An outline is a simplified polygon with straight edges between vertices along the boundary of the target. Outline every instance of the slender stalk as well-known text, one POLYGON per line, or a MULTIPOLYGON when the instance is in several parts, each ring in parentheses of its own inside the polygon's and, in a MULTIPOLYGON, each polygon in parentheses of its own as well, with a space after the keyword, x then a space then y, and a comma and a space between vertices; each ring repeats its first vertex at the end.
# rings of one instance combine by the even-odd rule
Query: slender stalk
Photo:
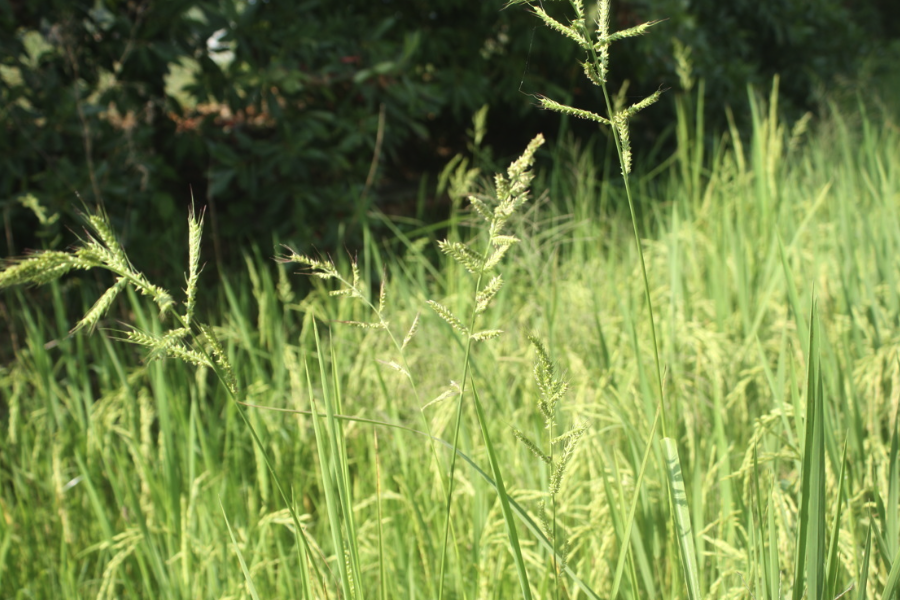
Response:
MULTIPOLYGON (((463 374, 455 418, 454 432, 452 440, 452 450, 448 486, 446 494, 445 523, 443 535, 439 574, 439 591, 438 596, 439 600, 443 598, 446 553, 450 528, 452 500, 459 434, 461 425, 463 402, 469 376, 470 359, 473 340, 470 334, 467 338, 465 352, 463 374)), ((483 265, 477 276, 475 287, 475 296, 480 291, 484 273, 483 265)), ((469 332, 474 332, 477 318, 477 311, 473 308, 469 324, 469 332)), ((489 239, 482 257, 482 265, 487 261, 491 253, 492 247, 489 239)))
MULTIPOLYGON (((560 600, 560 587, 558 553, 559 549, 558 545, 557 516, 557 509, 556 496, 551 494, 552 530, 552 542, 555 550, 552 555, 554 579, 556 600, 560 600)), ((548 444, 549 448, 548 456, 550 457, 550 464, 553 464, 554 456, 553 446, 555 423, 555 419, 551 419, 548 444)))
MULTIPOLYGON (((629 173, 625 166, 625 158, 622 143, 618 130, 613 124, 608 127, 612 134, 622 169, 622 176, 632 224, 635 243, 640 262, 645 299, 647 303, 648 309, 657 386, 661 409, 661 416, 660 423, 662 436, 668 438, 665 400, 662 382, 662 372, 659 354, 654 314, 645 259, 642 247, 634 203, 630 185, 629 173)), ((611 116, 615 114, 605 81, 600 87, 603 93, 607 114, 611 116)), ((595 65, 599 64, 599 58, 592 46, 589 52, 592 61, 595 65)), ((582 34, 589 39, 591 35, 582 27, 582 34)))

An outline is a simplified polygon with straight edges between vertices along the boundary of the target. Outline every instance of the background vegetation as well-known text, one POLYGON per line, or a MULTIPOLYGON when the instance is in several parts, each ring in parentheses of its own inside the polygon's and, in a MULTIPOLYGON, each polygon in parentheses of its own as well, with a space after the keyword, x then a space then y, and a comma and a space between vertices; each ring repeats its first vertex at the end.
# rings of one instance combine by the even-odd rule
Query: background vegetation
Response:
MULTIPOLYGON (((144 351, 112 341, 123 320, 154 336, 164 332, 147 300, 132 293, 115 304, 99 335, 67 335, 84 311, 71 306, 81 296, 86 309, 97 297, 74 278, 50 287, 54 312, 34 311, 24 289, 9 292, 7 305, 26 330, 13 340, 18 358, 0 371, 3 412, 0 541, 0 589, 8 597, 302 597, 296 556, 297 531, 259 451, 264 449, 311 543, 308 561, 315 597, 342 595, 338 564, 358 554, 357 593, 376 597, 435 598, 444 500, 436 461, 446 465, 447 449, 410 430, 377 425, 387 423, 451 438, 454 408, 448 397, 464 350, 448 325, 425 309, 424 299, 433 297, 460 314, 466 310, 467 274, 456 262, 422 253, 435 238, 426 228, 360 250, 359 265, 383 265, 388 275, 386 317, 402 332, 419 316, 419 330, 400 357, 384 331, 341 324, 373 320, 361 302, 330 295, 327 281, 306 297, 295 295, 295 273, 249 254, 245 270, 200 293, 217 298, 208 317, 233 366, 249 408, 238 407, 208 368, 195 369, 172 359, 149 361, 144 351), (325 432, 304 412, 323 402, 356 419, 325 432), (347 512, 332 514, 324 495, 346 476, 347 512), (239 409, 261 437, 257 448, 239 409)), ((781 598, 795 585, 864 598, 885 598, 897 583, 900 476, 897 421, 900 342, 894 332, 900 315, 896 250, 900 245, 900 127, 889 115, 834 114, 817 123, 809 140, 794 136, 777 121, 773 100, 771 111, 758 104, 750 144, 725 143, 710 157, 697 138, 686 136, 665 176, 636 180, 653 301, 657 309, 671 434, 679 444, 697 560, 697 582, 705 598, 781 598), (803 562, 810 530, 822 541, 803 562), (813 406, 819 406, 819 429, 808 430, 813 406), (810 463, 820 482, 809 489, 810 463)), ((677 534, 668 523, 666 465, 653 446, 654 407, 646 305, 622 194, 588 148, 568 144, 535 182, 536 200, 511 229, 521 240, 503 271, 507 282, 483 324, 506 332, 476 349, 472 370, 511 498, 533 515, 552 474, 515 437, 513 427, 540 441, 543 429, 525 336, 538 331, 571 387, 557 417, 563 429, 582 419, 590 422, 556 503, 570 542, 569 566, 600 598, 610 594, 625 528, 630 522, 634 535, 620 589, 625 598, 685 597, 677 534)), ((495 488, 470 464, 462 461, 458 471, 446 597, 503 598, 519 595, 495 488)), ((550 556, 519 521, 522 547, 535 597, 549 597, 557 582, 550 556)), ((486 471, 489 458, 468 403, 459 442, 463 452, 486 471)), ((474 214, 454 212, 451 239, 465 239, 474 214)), ((588 597, 565 574, 560 577, 563 597, 588 597)), ((362 283, 375 304, 377 282, 362 283)))
MULTIPOLYGON (((835 92, 816 119, 785 120, 778 77, 766 95, 750 90, 744 120, 725 117, 726 134, 710 133, 706 94, 680 49, 674 64, 684 91, 672 90, 670 132, 656 145, 655 168, 637 168, 631 179, 639 248, 609 139, 563 135, 538 157, 530 200, 502 221, 517 244, 492 220, 488 252, 507 244, 502 287, 492 281, 473 295, 472 258, 460 245, 478 237, 481 210, 463 199, 510 195, 489 165, 504 162, 487 147, 486 109, 478 112, 438 184, 449 201, 441 221, 388 214, 382 195, 389 178, 366 185, 376 147, 389 157, 387 102, 378 100, 368 159, 358 159, 364 183, 346 197, 357 201, 329 239, 361 239, 330 261, 283 253, 324 278, 307 278, 253 246, 225 248, 224 218, 237 208, 206 186, 207 231, 216 242, 204 253, 240 260, 240 267, 201 274, 200 214, 192 213, 179 251, 159 251, 184 216, 173 198, 168 222, 155 213, 130 223, 139 207, 114 214, 115 171, 100 169, 93 120, 128 119, 128 112, 93 112, 78 83, 62 85, 55 106, 63 106, 69 89, 83 161, 66 163, 113 213, 113 229, 95 212, 81 238, 82 253, 53 252, 5 265, 0 274, 9 359, 0 370, 0 595, 12 597, 258 598, 263 597, 419 598, 567 598, 895 598, 900 585, 900 337, 900 272, 894 259, 900 246, 900 125, 879 99, 835 92), (478 315, 483 340, 473 345, 449 313, 478 315), (666 410, 659 408, 651 347, 659 339, 666 410), (173 231, 146 246, 156 221, 173 231), (176 300, 146 282, 170 281, 176 300), (76 270, 59 281, 50 263, 76 270), (124 231, 130 262, 118 247, 118 232, 124 231), (38 291, 17 286, 24 281, 50 284, 38 291), (657 313, 657 333, 650 333, 649 306, 657 313), (456 492, 447 509, 447 472, 456 492), (104 263, 115 274, 81 270, 104 263)), ((234 95, 238 107, 257 88, 259 101, 234 110, 219 98, 176 112, 168 127, 229 128, 234 141, 251 131, 276 129, 269 103, 306 121, 309 105, 280 106, 278 93, 257 83, 234 95), (219 111, 200 117, 204 103, 219 111)), ((34 241, 59 248, 72 219, 53 196, 30 188, 6 204, 11 241, 13 211, 28 211, 34 241)), ((116 28, 98 3, 90 9, 95 43, 116 28)), ((223 73, 255 80, 261 72, 240 69, 240 42, 223 73)), ((181 81, 195 87, 208 75, 197 58, 181 81)), ((29 111, 28 85, 4 87, 21 94, 9 110, 29 111)), ((39 58, 63 55, 31 36, 39 58)), ((425 217, 429 185, 423 186, 415 216, 425 217)), ((266 3, 239 5, 236 16, 264 10, 266 3)), ((12 82, 27 73, 13 64, 2 73, 12 82)), ((190 18, 212 28, 211 11, 190 18)), ((353 91, 347 106, 360 106, 365 96, 353 91)), ((236 171, 223 190, 242 181, 236 171)))
MULTIPOLYGON (((446 213, 446 195, 436 192, 436 174, 453 155, 465 149, 470 115, 487 103, 493 113, 480 166, 493 169, 519 152, 536 130, 554 139, 572 128, 586 142, 597 129, 536 111, 532 94, 545 94, 574 105, 596 106, 595 91, 584 85, 574 49, 522 10, 502 10, 503 2, 397 0, 288 3, 238 0, 0 1, 0 165, 0 206, 4 214, 6 254, 73 240, 63 229, 81 203, 104 203, 118 231, 138 249, 156 243, 193 197, 209 206, 216 258, 239 262, 239 241, 271 246, 273 236, 304 249, 330 250, 357 243, 368 209, 375 204, 390 213, 418 217, 446 213), (52 211, 65 214, 42 241, 33 237, 37 220, 19 200, 31 193, 52 211)), ((719 132, 727 127, 723 106, 731 106, 739 129, 749 128, 746 85, 768 85, 774 73, 782 74, 782 106, 790 122, 819 105, 820 90, 839 76, 856 76, 869 56, 891 57, 887 43, 898 36, 897 18, 886 2, 793 1, 733 2, 667 0, 650 3, 631 0, 614 5, 614 24, 619 30, 652 19, 666 19, 655 35, 632 41, 611 74, 616 89, 627 79, 629 96, 642 97, 659 88, 682 89, 685 57, 691 62, 694 81, 707 81, 707 119, 719 132)), ((666 102, 635 125, 640 157, 659 144, 671 151, 674 104, 666 102)), ((550 12, 562 14, 566 3, 549 3, 550 12)))

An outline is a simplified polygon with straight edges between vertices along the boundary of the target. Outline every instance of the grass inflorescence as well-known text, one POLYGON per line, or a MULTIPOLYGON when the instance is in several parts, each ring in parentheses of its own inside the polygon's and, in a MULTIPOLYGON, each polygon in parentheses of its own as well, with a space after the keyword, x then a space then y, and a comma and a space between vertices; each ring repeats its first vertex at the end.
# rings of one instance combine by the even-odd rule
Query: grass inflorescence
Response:
MULTIPOLYGON (((690 82, 689 50, 677 51, 690 95, 675 96, 677 151, 660 172, 645 177, 630 156, 629 120, 659 95, 626 108, 611 100, 605 86, 612 43, 645 33, 647 25, 612 32, 607 1, 592 13, 573 0, 572 18, 560 21, 535 4, 537 18, 584 50, 583 72, 602 89, 606 106, 597 112, 540 98, 541 107, 599 123, 615 149, 618 169, 595 158, 590 147, 560 143, 554 164, 541 167, 538 136, 505 172, 488 180, 464 158, 447 174, 455 208, 439 241, 427 225, 407 229, 375 212, 396 231, 396 239, 366 245, 357 257, 311 257, 286 248, 275 264, 248 255, 247 270, 206 291, 200 286, 203 213, 189 212, 185 291, 166 291, 132 263, 102 210, 85 214, 86 231, 72 249, 38 252, 5 264, 0 279, 14 323, 16 358, 0 371, 0 597, 325 598, 836 598, 892 598, 900 586, 900 340, 900 271, 893 258, 900 245, 900 130, 889 114, 838 111, 789 129, 777 119, 777 80, 766 102, 751 92, 753 130, 748 138, 731 131, 705 152, 701 84, 690 82), (291 286, 292 268, 309 277, 314 291, 299 300, 291 286), (86 271, 107 286, 92 294, 86 271), (213 309, 202 315, 197 300, 206 293, 213 309), (81 302, 71 331, 67 314, 81 302)), ((478 113, 474 130, 482 137, 487 113, 478 113)))

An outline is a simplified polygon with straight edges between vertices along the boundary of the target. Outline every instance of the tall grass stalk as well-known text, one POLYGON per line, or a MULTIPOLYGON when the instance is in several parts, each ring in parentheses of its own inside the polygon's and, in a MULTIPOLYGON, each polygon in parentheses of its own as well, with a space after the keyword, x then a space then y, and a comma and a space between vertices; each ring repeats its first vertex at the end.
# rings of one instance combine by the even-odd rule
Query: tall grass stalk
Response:
MULTIPOLYGON (((629 175, 632 169, 632 154, 628 122, 636 114, 659 100, 660 90, 627 108, 615 109, 607 85, 611 44, 616 41, 642 35, 657 22, 647 23, 616 32, 610 30, 611 0, 599 0, 595 24, 589 21, 582 0, 569 0, 574 16, 569 24, 563 24, 549 15, 540 3, 532 6, 534 12, 547 26, 575 42, 587 54, 582 66, 587 79, 602 90, 607 116, 565 105, 543 96, 539 97, 539 103, 542 108, 593 121, 608 126, 615 144, 621 170, 641 272, 650 328, 652 356, 654 360, 656 389, 661 416, 660 421, 664 459, 668 466, 669 502, 681 553, 681 560, 689 597, 693 600, 699 600, 701 595, 694 542, 694 532, 691 526, 690 513, 686 508, 687 500, 676 442, 668 436, 666 403, 653 303, 629 175)), ((628 543, 626 538, 622 547, 613 592, 615 598, 628 543)), ((532 3, 527 0, 513 0, 510 4, 532 3)))

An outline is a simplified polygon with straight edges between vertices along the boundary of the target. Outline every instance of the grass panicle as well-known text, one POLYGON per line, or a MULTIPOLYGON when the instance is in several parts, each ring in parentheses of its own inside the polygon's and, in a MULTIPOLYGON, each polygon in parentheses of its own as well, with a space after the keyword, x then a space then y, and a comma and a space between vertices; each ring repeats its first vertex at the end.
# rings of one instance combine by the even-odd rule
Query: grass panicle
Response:
POLYGON ((568 564, 569 544, 563 528, 559 522, 558 499, 564 478, 578 443, 589 427, 586 422, 576 420, 568 431, 558 434, 558 404, 568 390, 568 382, 556 373, 556 367, 551 361, 544 345, 536 336, 530 334, 529 339, 535 353, 533 375, 538 392, 537 406, 543 419, 547 438, 545 449, 517 428, 513 430, 514 435, 530 452, 547 465, 550 475, 546 493, 549 498, 550 509, 548 513, 544 499, 539 504, 539 516, 544 534, 553 546, 552 561, 555 579, 555 597, 559 598, 562 587, 558 578, 568 564))
MULTIPOLYGON (((480 255, 464 243, 445 240, 438 243, 441 250, 475 277, 472 296, 474 306, 467 326, 445 306, 433 300, 428 301, 429 306, 456 331, 466 336, 460 388, 453 428, 452 448, 446 497, 445 522, 441 551, 438 598, 444 598, 444 573, 451 526, 451 515, 459 437, 462 425, 463 403, 471 375, 472 361, 472 342, 497 338, 502 332, 498 330, 475 331, 478 319, 489 307, 502 281, 495 278, 484 284, 485 277, 498 265, 509 249, 519 239, 504 233, 512 216, 528 201, 535 153, 544 142, 543 136, 539 134, 530 142, 521 156, 510 164, 506 177, 495 176, 495 197, 491 199, 493 208, 483 200, 474 210, 491 216, 480 255)), ((489 450, 489 461, 503 509, 504 519, 511 551, 513 555, 523 597, 530 600, 531 591, 514 521, 512 517, 499 463, 493 451, 489 431, 477 394, 473 397, 477 417, 484 441, 489 450)))

